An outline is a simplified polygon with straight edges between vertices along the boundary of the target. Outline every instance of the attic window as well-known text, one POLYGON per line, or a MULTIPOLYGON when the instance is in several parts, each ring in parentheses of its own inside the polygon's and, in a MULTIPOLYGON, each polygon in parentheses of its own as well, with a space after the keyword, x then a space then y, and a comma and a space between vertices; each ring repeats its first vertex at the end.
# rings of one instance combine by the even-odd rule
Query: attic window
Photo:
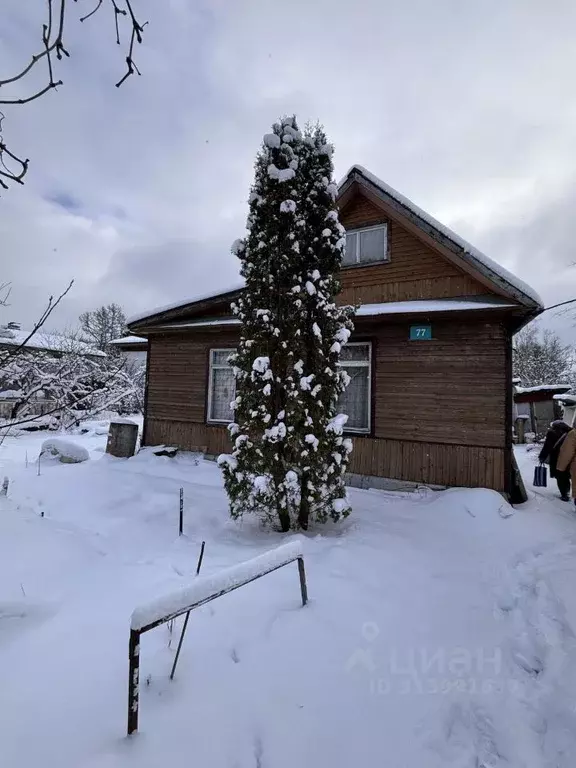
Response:
POLYGON ((348 230, 346 236, 346 250, 343 259, 343 265, 350 265, 364 263, 371 263, 385 261, 389 260, 388 247, 388 228, 387 224, 381 224, 379 225, 353 230, 348 230))

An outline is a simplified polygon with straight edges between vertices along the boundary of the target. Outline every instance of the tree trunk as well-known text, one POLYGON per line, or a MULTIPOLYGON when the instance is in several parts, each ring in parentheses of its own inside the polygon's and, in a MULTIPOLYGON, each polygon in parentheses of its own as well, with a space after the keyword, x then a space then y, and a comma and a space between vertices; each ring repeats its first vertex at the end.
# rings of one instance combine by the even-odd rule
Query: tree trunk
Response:
POLYGON ((282 532, 288 532, 290 529, 290 517, 288 512, 286 508, 282 508, 278 507, 277 511, 280 524, 280 528, 282 532))
POLYGON ((301 497, 298 515, 298 523, 300 528, 304 530, 308 530, 310 509, 310 504, 307 497, 307 489, 308 477, 303 474, 301 481, 301 497))

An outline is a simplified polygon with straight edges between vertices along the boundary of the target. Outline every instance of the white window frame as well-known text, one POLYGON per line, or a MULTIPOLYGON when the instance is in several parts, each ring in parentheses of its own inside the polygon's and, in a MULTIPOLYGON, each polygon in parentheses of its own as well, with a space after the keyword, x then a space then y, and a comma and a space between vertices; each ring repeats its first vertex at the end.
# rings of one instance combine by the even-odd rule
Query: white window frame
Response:
MULTIPOLYGON (((208 382, 207 405, 207 423, 212 424, 228 424, 232 422, 232 419, 220 419, 212 418, 213 385, 214 383, 214 370, 216 369, 233 368, 228 363, 224 364, 213 364, 214 353, 219 353, 228 352, 230 355, 236 352, 236 348, 209 348, 209 371, 208 382)), ((231 400, 232 401, 235 397, 235 391, 231 400)))
POLYGON ((359 265, 368 266, 390 261, 389 246, 389 242, 388 238, 389 232, 387 223, 380 224, 366 227, 355 228, 346 230, 346 235, 358 235, 356 239, 356 248, 355 259, 353 262, 347 261, 342 261, 342 268, 359 265), (383 258, 375 261, 360 261, 360 233, 378 230, 383 228, 386 232, 386 252, 383 258))
POLYGON ((344 426, 344 432, 348 433, 361 434, 366 435, 371 433, 372 423, 371 425, 372 413, 372 341, 358 341, 354 342, 348 342, 345 347, 361 346, 368 347, 368 360, 339 361, 339 366, 343 368, 354 367, 368 367, 368 388, 367 392, 368 402, 368 407, 367 411, 368 419, 367 427, 364 428, 344 426))

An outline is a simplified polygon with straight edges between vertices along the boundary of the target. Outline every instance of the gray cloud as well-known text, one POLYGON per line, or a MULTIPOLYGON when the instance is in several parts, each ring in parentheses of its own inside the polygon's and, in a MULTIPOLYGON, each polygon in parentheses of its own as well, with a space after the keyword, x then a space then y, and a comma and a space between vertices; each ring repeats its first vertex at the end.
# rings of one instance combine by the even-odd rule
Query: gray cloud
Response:
MULTIPOLYGON (((279 0, 165 0, 135 0, 141 17, 150 21, 137 61, 142 73, 117 90, 113 85, 125 67, 105 13, 80 26, 72 12, 67 28, 72 59, 60 68, 64 86, 46 97, 7 114, 5 137, 33 159, 27 186, 9 191, 0 201, 1 279, 14 282, 10 317, 30 324, 46 295, 76 276, 76 289, 53 321, 57 324, 71 323, 81 311, 103 301, 119 301, 129 312, 230 285, 237 269, 228 244, 243 231, 253 160, 261 137, 278 115, 296 112, 301 120, 320 118, 336 146, 337 174, 358 161, 536 287, 547 302, 576 294, 576 268, 567 267, 571 260, 571 214, 575 197, 576 159, 572 144, 576 126, 576 101, 571 83, 576 57, 573 42, 576 8, 570 0, 557 0, 553 12, 538 0, 486 0, 482 3, 362 0, 346 5, 326 0, 293 0, 289 6, 279 0)), ((7 0, 0 37, 4 69, 16 67, 38 28, 37 5, 7 0)), ((565 334, 572 326, 563 319, 565 334)))

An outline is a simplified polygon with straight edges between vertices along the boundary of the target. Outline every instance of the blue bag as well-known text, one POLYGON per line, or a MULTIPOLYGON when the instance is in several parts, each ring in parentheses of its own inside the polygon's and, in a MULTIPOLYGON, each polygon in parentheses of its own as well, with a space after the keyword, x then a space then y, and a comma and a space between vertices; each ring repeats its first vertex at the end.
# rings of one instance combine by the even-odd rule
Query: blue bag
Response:
POLYGON ((533 487, 547 487, 547 470, 546 465, 542 464, 536 467, 535 466, 534 474, 533 487))

